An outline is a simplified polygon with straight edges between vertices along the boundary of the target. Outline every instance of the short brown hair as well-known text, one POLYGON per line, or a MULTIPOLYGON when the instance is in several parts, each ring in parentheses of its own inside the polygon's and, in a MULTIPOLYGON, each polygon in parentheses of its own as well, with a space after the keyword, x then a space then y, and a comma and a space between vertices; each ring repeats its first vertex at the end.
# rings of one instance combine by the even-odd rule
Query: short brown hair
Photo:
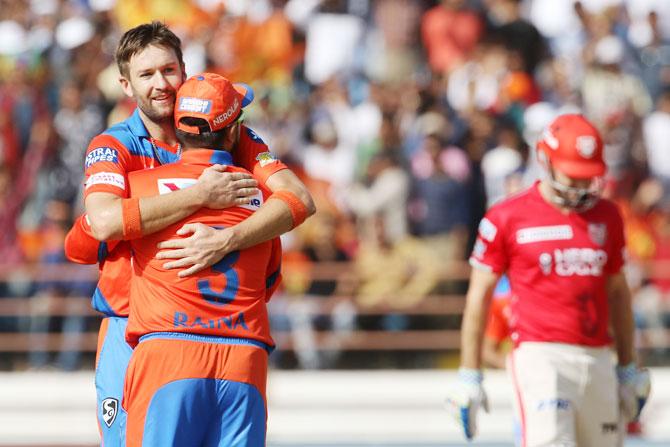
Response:
POLYGON ((181 66, 184 65, 180 39, 163 23, 158 21, 153 22, 140 25, 125 32, 121 39, 117 48, 115 57, 119 71, 122 76, 128 76, 128 65, 130 60, 133 55, 143 50, 150 45, 160 45, 174 50, 181 66))

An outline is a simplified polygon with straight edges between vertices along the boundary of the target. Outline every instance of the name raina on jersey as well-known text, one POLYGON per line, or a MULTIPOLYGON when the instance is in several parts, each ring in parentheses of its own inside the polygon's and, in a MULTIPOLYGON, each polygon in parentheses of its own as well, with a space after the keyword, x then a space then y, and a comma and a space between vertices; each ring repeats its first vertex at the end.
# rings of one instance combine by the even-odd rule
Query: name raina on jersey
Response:
POLYGON ((234 330, 240 327, 245 330, 249 330, 245 320, 244 312, 237 313, 232 315, 219 317, 215 319, 205 317, 189 315, 185 312, 176 311, 174 314, 173 323, 173 328, 186 328, 191 329, 195 328, 206 329, 219 329, 226 328, 234 330))

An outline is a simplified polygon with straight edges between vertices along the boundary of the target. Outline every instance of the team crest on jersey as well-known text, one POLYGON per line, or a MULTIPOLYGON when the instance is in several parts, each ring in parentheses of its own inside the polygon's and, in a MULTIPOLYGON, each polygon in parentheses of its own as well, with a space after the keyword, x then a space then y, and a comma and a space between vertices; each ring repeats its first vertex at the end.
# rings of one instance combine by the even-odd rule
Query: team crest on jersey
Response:
POLYGON ((179 178, 171 178, 169 179, 158 179, 157 181, 159 194, 167 194, 171 192, 187 188, 194 185, 197 181, 197 179, 179 178))
POLYGON ((607 228, 606 224, 600 223, 589 223, 588 226, 588 233, 590 238, 593 243, 599 246, 603 246, 605 244, 607 237, 607 228))
POLYGON ((101 405, 102 418, 104 422, 107 427, 111 427, 115 420, 118 412, 118 399, 109 397, 102 400, 101 405))
POLYGON ((262 152, 264 153, 259 153, 256 157, 256 159, 259 163, 261 167, 263 167, 270 163, 277 161, 277 159, 272 153, 268 152, 262 152))

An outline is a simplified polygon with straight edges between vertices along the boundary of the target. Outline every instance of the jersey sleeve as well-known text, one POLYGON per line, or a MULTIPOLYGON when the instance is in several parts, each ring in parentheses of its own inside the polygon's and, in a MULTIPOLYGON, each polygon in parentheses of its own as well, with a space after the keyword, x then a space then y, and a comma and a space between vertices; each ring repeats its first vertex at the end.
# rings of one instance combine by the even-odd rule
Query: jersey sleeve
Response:
POLYGON ((488 270, 497 273, 504 273, 507 269, 507 262, 508 257, 506 251, 504 229, 498 208, 492 207, 486 214, 479 224, 477 238, 471 255, 469 261, 473 267, 488 270))
POLYGON ((271 153, 269 148, 259 136, 251 129, 245 126, 240 133, 240 143, 235 155, 236 163, 253 174, 261 183, 265 183, 270 176, 277 172, 287 168, 287 166, 271 153))
POLYGON ((123 197, 128 197, 127 174, 131 160, 130 154, 127 148, 120 143, 117 139, 109 135, 102 134, 95 137, 91 142, 87 150, 84 164, 85 176, 85 186, 84 193, 85 197, 94 192, 102 192, 111 193, 123 197))
POLYGON ((613 206, 612 219, 608 229, 611 233, 610 238, 610 251, 605 269, 606 273, 612 275, 620 272, 625 262, 625 240, 623 220, 619 211, 615 204, 613 206))
POLYGON ((107 252, 113 250, 118 241, 100 242, 92 236, 91 228, 86 215, 83 215, 76 219, 72 227, 66 236, 64 243, 64 249, 66 257, 72 262, 80 264, 95 264, 103 261, 106 256, 107 252))
POLYGON ((271 241, 272 245, 271 253, 266 276, 266 290, 265 301, 268 302, 282 281, 281 269, 282 249, 280 238, 276 238, 271 241))

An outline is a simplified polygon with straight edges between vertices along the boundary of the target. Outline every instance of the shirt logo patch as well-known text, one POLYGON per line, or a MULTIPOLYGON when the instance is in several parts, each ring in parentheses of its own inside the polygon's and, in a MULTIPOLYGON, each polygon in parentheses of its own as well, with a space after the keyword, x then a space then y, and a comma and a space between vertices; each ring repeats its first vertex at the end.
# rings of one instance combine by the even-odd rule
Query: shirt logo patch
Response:
POLYGON ((100 184, 104 184, 113 186, 118 187, 125 190, 125 180, 123 175, 115 173, 107 172, 100 172, 91 175, 88 179, 85 184, 85 189, 87 189, 94 185, 100 184))
POLYGON ((249 204, 241 205, 239 205, 240 207, 248 210, 255 211, 259 209, 260 207, 264 202, 262 193, 259 191, 256 195, 252 197, 249 204))
POLYGON ((210 112, 212 104, 211 100, 206 100, 198 98, 188 97, 181 97, 178 108, 179 111, 185 111, 206 114, 210 112))
POLYGON ((102 418, 104 422, 107 427, 111 427, 115 420, 118 412, 118 399, 109 397, 111 398, 106 398, 101 402, 101 406, 102 418))
POLYGON ((259 163, 261 167, 263 167, 270 163, 277 161, 277 159, 272 153, 268 152, 262 152, 264 153, 259 153, 256 157, 256 159, 259 163))
POLYGON ((603 246, 605 244, 607 237, 607 228, 606 224, 600 223, 590 223, 587 228, 588 232, 590 238, 593 243, 599 246, 603 246))
POLYGON ((158 190, 160 195, 167 194, 171 192, 187 188, 194 185, 197 181, 197 179, 179 178, 171 178, 167 179, 157 179, 158 190))
POLYGON ((480 222, 478 230, 481 237, 487 241, 491 242, 494 240, 497 233, 497 228, 489 219, 485 217, 480 222))
POLYGON ((87 155, 85 161, 85 167, 90 168, 94 164, 100 162, 110 162, 118 164, 118 151, 112 148, 108 147, 101 147, 91 150, 87 155))
POLYGON ((569 240, 573 238, 573 231, 571 225, 557 225, 553 226, 531 227, 518 230, 516 234, 516 240, 518 244, 525 244, 545 241, 562 240, 569 240))

